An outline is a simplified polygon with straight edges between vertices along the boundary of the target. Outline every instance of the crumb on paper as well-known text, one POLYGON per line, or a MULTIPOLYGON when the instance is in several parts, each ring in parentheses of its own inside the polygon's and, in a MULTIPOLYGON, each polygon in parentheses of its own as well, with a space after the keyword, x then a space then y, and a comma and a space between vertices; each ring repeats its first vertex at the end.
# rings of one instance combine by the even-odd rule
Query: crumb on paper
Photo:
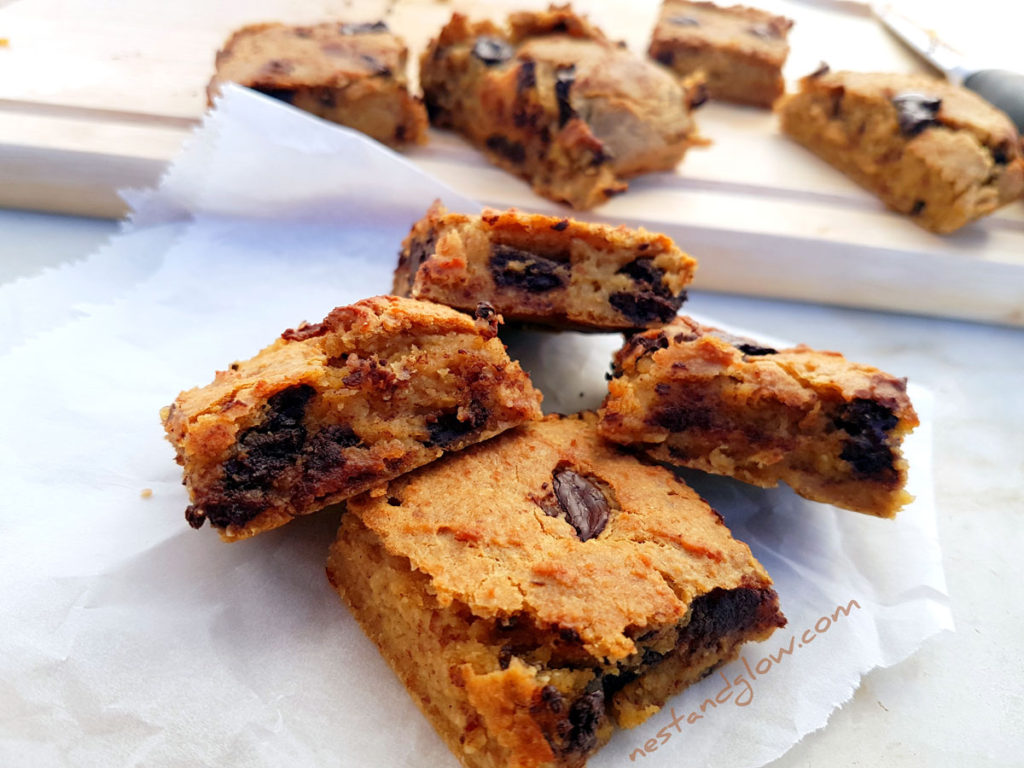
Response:
POLYGON ((153 496, 153 491, 149 488, 143 488, 140 494, 141 498, 147 499, 153 496))
POLYGON ((4 37, 0 37, 0 48, 6 48, 10 46, 10 42, 9 38, 4 37))

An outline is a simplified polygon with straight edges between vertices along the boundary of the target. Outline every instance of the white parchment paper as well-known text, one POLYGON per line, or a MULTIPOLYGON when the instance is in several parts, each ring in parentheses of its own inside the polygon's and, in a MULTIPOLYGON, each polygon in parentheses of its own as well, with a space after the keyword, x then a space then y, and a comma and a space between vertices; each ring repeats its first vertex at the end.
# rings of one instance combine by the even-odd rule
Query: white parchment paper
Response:
MULTIPOLYGON (((477 208, 374 142, 243 90, 231 88, 156 191, 134 194, 135 223, 94 259, 43 278, 55 293, 30 280, 9 287, 15 321, 30 295, 64 313, 59 321, 24 335, 0 357, 0 482, 5 491, 0 507, 0 764, 43 766, 453 766, 457 764, 325 581, 324 562, 340 513, 329 510, 245 542, 224 545, 211 530, 192 531, 184 522, 185 493, 157 414, 182 389, 210 381, 215 370, 254 353, 288 327, 322 318, 332 307, 388 290, 400 240, 436 196, 455 210, 477 208), (110 269, 110 283, 94 278, 110 269)), ((935 632, 952 627, 935 527, 930 458, 931 394, 910 388, 923 423, 906 443, 916 501, 892 523, 804 501, 785 489, 766 491, 694 472, 685 475, 772 573, 789 625, 763 644, 746 646, 740 659, 677 697, 642 727, 618 733, 590 765, 713 766, 740 768, 768 763, 827 720, 870 669, 903 660, 935 632)), ((547 410, 573 411, 600 403, 611 354, 622 337, 519 331, 506 340, 545 393, 547 410)))

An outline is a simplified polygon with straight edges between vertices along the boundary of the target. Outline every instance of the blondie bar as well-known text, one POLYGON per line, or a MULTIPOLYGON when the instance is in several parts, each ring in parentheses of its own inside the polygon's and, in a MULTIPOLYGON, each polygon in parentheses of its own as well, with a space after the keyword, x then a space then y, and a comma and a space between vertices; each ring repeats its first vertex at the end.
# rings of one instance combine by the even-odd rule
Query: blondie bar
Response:
POLYGON ((660 324, 672 320, 685 298, 685 286, 691 281, 697 262, 679 250, 668 237, 643 231, 510 210, 486 210, 479 216, 447 212, 438 201, 414 227, 404 242, 394 282, 394 293, 428 300, 471 311, 479 300, 490 302, 505 319, 587 330, 623 330, 660 324))
POLYGON ((746 545, 733 539, 719 515, 665 468, 644 463, 599 439, 593 413, 533 422, 350 500, 328 563, 329 578, 439 734, 467 768, 580 766, 611 736, 614 726, 633 727, 657 711, 667 698, 735 656, 742 643, 765 638, 785 623, 769 578, 746 545))
POLYGON ((783 98, 777 106, 783 131, 873 193, 892 209, 910 216, 918 224, 936 233, 948 233, 1024 195, 1024 161, 1016 128, 1007 116, 972 92, 948 82, 921 75, 830 72, 824 67, 800 81, 800 90, 783 98))
POLYGON ((849 362, 839 353, 816 351, 804 346, 777 350, 700 325, 682 316, 666 327, 637 334, 616 354, 609 393, 601 409, 600 432, 605 438, 638 448, 657 460, 727 476, 768 488, 783 480, 804 497, 880 517, 892 517, 912 498, 905 490, 908 466, 899 449, 905 435, 919 423, 906 391, 906 382, 869 366, 849 362))
POLYGON ((383 22, 367 24, 324 23, 311 26, 286 26, 282 24, 258 24, 245 27, 233 33, 216 56, 216 72, 207 89, 210 104, 224 82, 232 81, 262 92, 323 118, 358 130, 384 143, 394 146, 410 143, 425 143, 428 121, 423 103, 409 94, 406 71, 407 49, 403 41, 391 33, 383 22))
POLYGON ((700 89, 680 84, 670 73, 607 39, 603 33, 567 8, 552 8, 548 11, 512 13, 505 29, 487 21, 473 24, 457 12, 421 57, 420 79, 431 120, 436 126, 456 129, 497 164, 529 181, 537 193, 577 208, 590 208, 627 189, 626 178, 645 172, 674 169, 690 146, 700 142, 689 110, 700 89))
POLYGON ((226 541, 248 537, 342 500, 421 465, 540 415, 540 396, 517 363, 510 361, 496 333, 498 317, 484 305, 475 319, 446 307, 397 297, 377 297, 333 310, 323 322, 291 329, 250 360, 234 363, 206 386, 185 391, 161 414, 169 441, 174 445, 191 501, 185 517, 194 528, 208 519, 226 541))
POLYGON ((793 22, 787 18, 746 6, 718 6, 710 2, 690 2, 686 0, 664 0, 649 48, 651 57, 683 76, 702 70, 706 78, 706 86, 709 97, 768 108, 784 92, 785 86, 781 71, 789 52, 787 36, 793 22))

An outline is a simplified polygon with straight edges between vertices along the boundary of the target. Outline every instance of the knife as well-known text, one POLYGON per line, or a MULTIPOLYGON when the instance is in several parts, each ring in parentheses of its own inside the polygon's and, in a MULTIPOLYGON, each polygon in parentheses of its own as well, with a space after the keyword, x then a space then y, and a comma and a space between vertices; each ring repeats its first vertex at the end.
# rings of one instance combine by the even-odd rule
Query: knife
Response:
POLYGON ((952 82, 973 91, 1007 114, 1024 135, 1024 74, 1001 69, 977 69, 970 66, 962 54, 941 40, 933 30, 927 29, 898 12, 890 5, 879 5, 872 3, 871 8, 878 20, 907 46, 944 74, 952 82))

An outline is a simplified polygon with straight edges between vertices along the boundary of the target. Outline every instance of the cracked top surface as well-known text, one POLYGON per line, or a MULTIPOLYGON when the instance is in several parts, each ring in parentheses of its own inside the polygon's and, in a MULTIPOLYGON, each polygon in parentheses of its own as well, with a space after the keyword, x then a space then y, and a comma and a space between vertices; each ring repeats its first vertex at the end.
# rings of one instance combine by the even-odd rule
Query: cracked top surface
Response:
POLYGON ((554 416, 529 424, 351 500, 347 508, 379 536, 388 552, 408 558, 412 567, 428 575, 440 604, 461 603, 474 615, 486 618, 526 615, 535 625, 576 631, 589 654, 613 661, 636 652, 635 637, 685 620, 691 600, 716 588, 765 587, 772 582, 745 544, 734 539, 718 514, 669 471, 620 452, 598 438, 594 413, 566 417, 554 416))

